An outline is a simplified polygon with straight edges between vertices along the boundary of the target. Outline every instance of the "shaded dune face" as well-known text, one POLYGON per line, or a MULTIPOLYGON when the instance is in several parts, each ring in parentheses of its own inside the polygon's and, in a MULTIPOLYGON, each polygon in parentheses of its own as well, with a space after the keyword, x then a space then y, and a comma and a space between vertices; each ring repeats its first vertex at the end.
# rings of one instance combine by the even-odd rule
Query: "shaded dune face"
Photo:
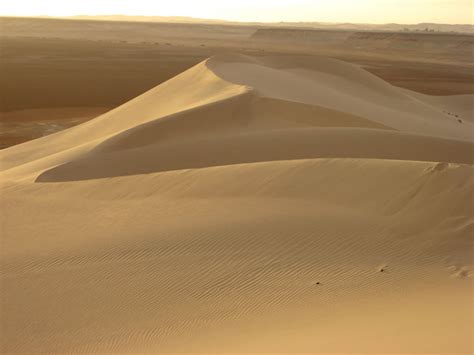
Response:
POLYGON ((2 315, 1 353, 468 353, 472 351, 473 202, 472 96, 432 97, 397 88, 355 66, 331 59, 252 58, 240 56, 223 56, 210 59, 98 118, 64 131, 0 151, 2 315))
POLYGON ((474 147, 471 143, 425 137, 374 130, 346 129, 320 129, 308 128, 290 130, 224 135, 215 138, 201 137, 190 139, 184 142, 175 141, 148 145, 141 147, 102 152, 93 151, 76 160, 51 169, 39 175, 36 181, 41 182, 69 181, 141 174, 165 171, 259 162, 317 158, 366 158, 426 161, 443 161, 472 164, 474 160, 472 152, 474 147), (378 146, 375 151, 372 146, 378 146))

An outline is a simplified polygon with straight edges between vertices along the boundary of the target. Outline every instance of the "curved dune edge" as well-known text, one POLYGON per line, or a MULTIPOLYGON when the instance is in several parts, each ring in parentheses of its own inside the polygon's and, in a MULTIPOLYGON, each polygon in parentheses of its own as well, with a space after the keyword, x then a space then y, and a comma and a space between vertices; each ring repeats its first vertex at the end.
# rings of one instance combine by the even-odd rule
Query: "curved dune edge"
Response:
MULTIPOLYGON (((76 160, 48 170, 37 177, 36 182, 50 182, 82 180, 141 174, 174 170, 270 161, 336 157, 384 159, 459 163, 470 164, 474 163, 474 144, 430 137, 425 137, 389 131, 343 128, 306 128, 302 129, 280 130, 235 134, 189 139, 182 142, 174 141, 135 148, 102 151, 95 149, 76 160)), ((144 134, 149 133, 148 128, 144 128, 144 134)))
POLYGON ((297 62, 284 58, 255 59, 241 56, 223 56, 208 60, 131 101, 91 121, 59 133, 0 151, 1 234, 2 322, 1 353, 455 353, 472 353, 472 343, 473 211, 473 144, 469 97, 429 97, 397 88, 355 66, 335 60, 314 58, 297 62))

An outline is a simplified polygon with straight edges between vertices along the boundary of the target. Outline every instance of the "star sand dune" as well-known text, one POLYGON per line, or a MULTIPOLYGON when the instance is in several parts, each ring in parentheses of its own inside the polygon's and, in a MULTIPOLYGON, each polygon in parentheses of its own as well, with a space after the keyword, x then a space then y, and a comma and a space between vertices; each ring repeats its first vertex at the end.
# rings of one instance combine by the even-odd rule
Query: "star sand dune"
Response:
POLYGON ((472 346, 473 141, 472 96, 431 97, 396 87, 354 65, 326 58, 293 59, 282 57, 254 58, 242 56, 218 56, 210 59, 98 118, 58 133, 0 151, 2 257, 2 353, 164 353, 168 352, 343 353, 471 353, 472 346))

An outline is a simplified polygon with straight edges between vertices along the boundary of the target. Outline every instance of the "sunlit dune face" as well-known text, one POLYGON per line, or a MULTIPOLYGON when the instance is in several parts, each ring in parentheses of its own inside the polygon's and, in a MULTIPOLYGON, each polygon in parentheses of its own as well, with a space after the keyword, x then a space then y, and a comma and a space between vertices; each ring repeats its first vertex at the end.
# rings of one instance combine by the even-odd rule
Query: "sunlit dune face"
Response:
POLYGON ((83 0, 79 1, 49 0, 40 1, 32 0, 4 0, 0 6, 0 15, 29 16, 41 15, 58 16, 120 14, 124 15, 169 16, 182 16, 204 18, 211 18, 240 21, 260 21, 264 22, 295 21, 352 22, 379 23, 397 22, 404 23, 434 22, 441 23, 472 23, 473 4, 471 0, 384 0, 382 10, 380 1, 374 0, 331 0, 247 0, 233 1, 211 0, 182 0, 166 1, 132 0, 83 0))

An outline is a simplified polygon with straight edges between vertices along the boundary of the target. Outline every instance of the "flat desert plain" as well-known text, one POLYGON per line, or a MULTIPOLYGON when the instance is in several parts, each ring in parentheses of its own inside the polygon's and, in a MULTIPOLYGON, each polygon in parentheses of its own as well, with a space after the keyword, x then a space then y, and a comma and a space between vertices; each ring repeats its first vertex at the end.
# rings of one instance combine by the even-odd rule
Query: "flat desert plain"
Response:
POLYGON ((40 19, 2 19, 1 139, 5 149, 0 150, 1 314, 1 352, 6 354, 35 353, 378 353, 472 353, 473 349, 473 111, 472 36, 459 34, 387 33, 266 28, 254 25, 168 24, 40 19))

